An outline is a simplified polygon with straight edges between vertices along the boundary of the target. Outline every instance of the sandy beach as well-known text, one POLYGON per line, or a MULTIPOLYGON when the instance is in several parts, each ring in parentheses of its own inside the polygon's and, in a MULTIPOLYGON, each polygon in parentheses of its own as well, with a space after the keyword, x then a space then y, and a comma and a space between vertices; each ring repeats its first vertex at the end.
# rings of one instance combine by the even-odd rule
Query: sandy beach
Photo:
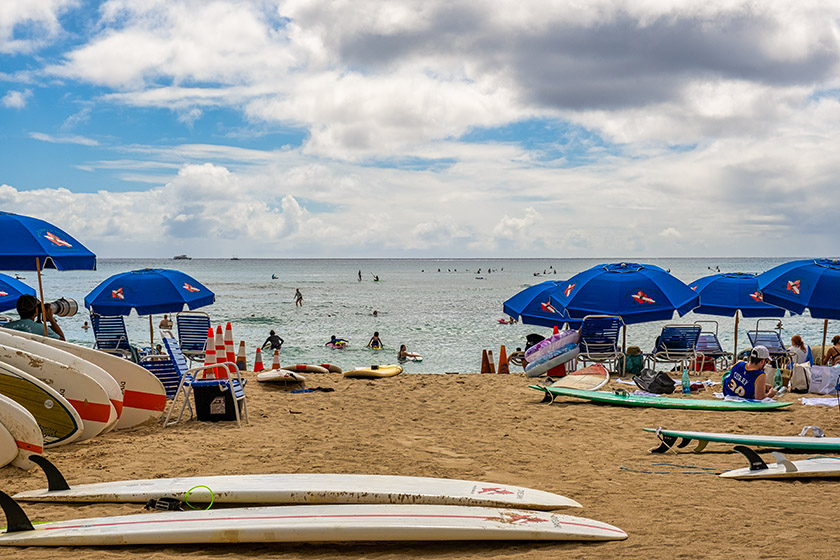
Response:
MULTIPOLYGON (((506 375, 403 375, 374 381, 345 379, 339 374, 308 374, 308 386, 332 387, 336 391, 295 394, 251 381, 247 390, 251 422, 239 430, 234 423, 188 422, 164 429, 154 425, 115 433, 48 451, 45 455, 63 471, 70 484, 141 478, 240 473, 360 473, 462 478, 527 486, 566 495, 585 506, 568 513, 612 523, 630 534, 626 541, 599 543, 418 543, 229 545, 52 549, 9 549, 2 556, 24 559, 72 558, 263 558, 500 558, 523 559, 564 558, 834 558, 840 539, 834 530, 840 513, 836 481, 777 482, 769 481, 745 482, 721 479, 712 473, 747 466, 743 457, 724 444, 711 443, 703 454, 653 455, 647 451, 658 443, 654 435, 641 431, 645 427, 797 436, 803 425, 820 425, 830 437, 840 435, 840 417, 836 408, 795 405, 778 411, 757 413, 638 409, 604 406, 564 398, 547 406, 522 373, 506 375)), ((140 505, 99 504, 85 505, 23 503, 33 522, 142 512, 140 505)), ((0 469, 0 488, 9 493, 45 487, 44 475, 8 466, 0 469)), ((798 395, 786 394, 780 400, 798 400, 798 395)), ((795 459, 816 455, 787 453, 795 459)), ((712 398, 707 390, 694 398, 712 398)))

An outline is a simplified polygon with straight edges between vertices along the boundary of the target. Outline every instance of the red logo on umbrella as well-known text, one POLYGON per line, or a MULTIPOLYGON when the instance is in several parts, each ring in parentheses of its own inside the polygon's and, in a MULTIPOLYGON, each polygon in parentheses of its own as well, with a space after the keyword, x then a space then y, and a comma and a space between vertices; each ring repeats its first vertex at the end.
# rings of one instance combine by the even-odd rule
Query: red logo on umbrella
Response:
POLYGON ((655 303, 655 300, 650 297, 641 290, 631 296, 636 302, 641 304, 645 303, 650 304, 655 303))
POLYGON ((201 290, 185 282, 183 286, 184 289, 190 292, 197 292, 201 290))
POLYGON ((48 232, 44 237, 50 241, 57 246, 72 247, 71 244, 63 240, 51 232, 48 232))
POLYGON ((794 281, 788 281, 787 284, 786 290, 794 292, 794 294, 799 295, 800 293, 800 280, 796 280, 794 281))
POLYGON ((111 299, 125 299, 124 297, 123 290, 122 288, 120 288, 112 291, 111 299))
POLYGON ((749 296, 757 302, 763 302, 763 296, 762 292, 758 291, 753 292, 755 293, 749 294, 749 296))
POLYGON ((478 494, 491 494, 496 495, 513 494, 513 492, 502 488, 494 487, 487 488, 481 488, 478 492, 478 494))
POLYGON ((696 291, 698 286, 691 286, 691 289, 694 291, 696 291))
POLYGON ((546 311, 552 313, 558 313, 555 308, 551 305, 550 301, 548 302, 539 304, 541 305, 541 309, 542 311, 546 311))
POLYGON ((8 293, 4 291, 0 291, 0 296, 7 296, 8 294, 8 293))
POLYGON ((569 295, 576 285, 577 284, 571 284, 567 286, 567 287, 564 291, 565 296, 568 297, 569 297, 569 295))

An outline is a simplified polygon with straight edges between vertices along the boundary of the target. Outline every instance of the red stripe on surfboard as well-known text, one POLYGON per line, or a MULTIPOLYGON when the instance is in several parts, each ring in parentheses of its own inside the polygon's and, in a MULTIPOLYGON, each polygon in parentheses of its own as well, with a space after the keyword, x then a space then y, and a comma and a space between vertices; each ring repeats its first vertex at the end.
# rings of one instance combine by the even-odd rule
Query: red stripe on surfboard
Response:
MULTIPOLYGON (((474 515, 414 514, 321 514, 319 515, 281 515, 214 517, 210 518, 206 517, 189 519, 185 515, 179 518, 162 520, 154 519, 139 521, 132 520, 106 523, 95 523, 95 518, 83 520, 81 524, 75 525, 62 525, 57 521, 54 526, 42 526, 35 530, 54 530, 103 527, 174 523, 204 523, 211 521, 269 520, 274 519, 284 520, 299 519, 341 519, 345 518, 356 519, 378 518, 383 519, 470 519, 478 520, 497 521, 502 525, 528 526, 528 523, 519 524, 509 521, 504 521, 500 517, 474 515)), ((616 528, 577 522, 559 521, 560 525, 564 525, 608 531, 623 535, 627 535, 623 530, 616 528)), ((538 519, 538 521, 547 522, 547 519, 538 519)))
POLYGON ((71 399, 67 399, 69 403, 73 406, 83 420, 105 423, 109 422, 111 411, 111 404, 104 404, 94 403, 71 399))
POLYGON ((24 450, 39 454, 43 454, 43 447, 33 444, 25 442, 19 440, 15 440, 17 447, 24 450))
POLYGON ((166 398, 165 394, 159 394, 136 391, 126 389, 123 396, 123 407, 156 411, 164 411, 166 404, 166 398))
POLYGON ((123 401, 119 400, 111 399, 110 401, 111 403, 114 407, 116 411, 117 417, 119 419, 122 413, 123 405, 123 401))

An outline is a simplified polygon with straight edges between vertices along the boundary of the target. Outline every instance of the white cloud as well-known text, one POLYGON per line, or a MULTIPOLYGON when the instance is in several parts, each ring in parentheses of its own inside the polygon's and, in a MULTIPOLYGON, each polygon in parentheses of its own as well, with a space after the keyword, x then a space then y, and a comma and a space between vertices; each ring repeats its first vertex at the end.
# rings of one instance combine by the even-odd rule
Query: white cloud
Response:
POLYGON ((17 91, 11 90, 2 98, 2 102, 5 107, 15 109, 21 109, 25 107, 29 98, 31 97, 32 91, 28 89, 21 91, 17 91))
POLYGON ((36 132, 31 132, 29 136, 34 139, 45 142, 61 144, 75 144, 87 146, 97 146, 99 141, 81 136, 73 135, 66 135, 58 136, 36 132))
POLYGON ((79 0, 7 0, 0 3, 0 53, 12 54, 29 52, 47 43, 59 33, 61 28, 58 19, 60 14, 78 5, 79 0))

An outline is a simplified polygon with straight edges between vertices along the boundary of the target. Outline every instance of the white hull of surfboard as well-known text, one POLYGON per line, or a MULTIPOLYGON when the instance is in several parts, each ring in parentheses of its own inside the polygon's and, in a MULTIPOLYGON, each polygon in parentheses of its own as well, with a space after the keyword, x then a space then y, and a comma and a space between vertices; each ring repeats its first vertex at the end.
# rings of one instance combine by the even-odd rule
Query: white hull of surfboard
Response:
MULTIPOLYGON (((793 449, 800 449, 821 450, 833 452, 840 451, 840 437, 786 436, 749 435, 725 433, 716 433, 660 429, 658 431, 663 435, 691 440, 748 445, 766 447, 773 447, 793 449)), ((658 429, 650 428, 643 428, 648 432, 656 433, 658 429)))
POLYGON ((123 358, 93 349, 59 340, 22 332, 8 330, 13 336, 32 340, 58 348, 100 367, 115 379, 123 392, 123 408, 114 429, 125 429, 137 426, 156 423, 162 415, 166 405, 165 389, 160 381, 151 372, 132 362, 123 358))
POLYGON ((776 479, 830 477, 840 477, 840 458, 826 457, 818 457, 806 460, 788 461, 782 457, 782 462, 769 464, 766 469, 752 470, 748 467, 725 472, 719 477, 741 479, 776 479))
POLYGON ((171 497, 195 503, 292 504, 434 504, 506 507, 546 510, 568 507, 581 507, 579 503, 562 495, 529 488, 485 482, 437 478, 379 475, 337 474, 263 474, 259 475, 230 475, 119 481, 71 486, 69 490, 49 491, 45 489, 22 492, 12 496, 17 500, 32 501, 81 502, 123 502, 144 503, 153 498, 171 497))
POLYGON ((549 541, 601 541, 626 539, 627 533, 612 525, 580 517, 524 510, 476 507, 423 505, 341 505, 281 506, 144 514, 84 519, 38 524, 34 530, 0 534, 0 545, 23 546, 76 546, 232 543, 394 541, 494 541, 498 540, 549 541))
POLYGON ((32 454, 42 455, 44 444, 43 435, 35 417, 24 407, 5 395, 0 394, 0 422, 13 438, 15 447, 15 456, 10 460, 11 464, 25 470, 33 469, 36 465, 29 458, 32 454))

